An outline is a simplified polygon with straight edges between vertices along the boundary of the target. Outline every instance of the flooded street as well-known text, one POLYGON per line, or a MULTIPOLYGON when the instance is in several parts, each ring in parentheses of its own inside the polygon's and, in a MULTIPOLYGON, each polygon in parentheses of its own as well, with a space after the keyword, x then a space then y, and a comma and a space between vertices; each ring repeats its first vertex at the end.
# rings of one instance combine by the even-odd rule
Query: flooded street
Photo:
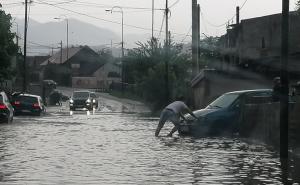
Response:
MULTIPOLYGON (((67 109, 53 108, 43 117, 15 117, 14 124, 0 124, 0 184, 115 184, 226 184, 282 184, 280 165, 279 161, 274 152, 267 150, 264 146, 250 145, 238 139, 215 138, 195 139, 187 137, 182 138, 175 134, 174 138, 162 137, 154 138, 154 132, 159 118, 149 117, 136 113, 125 113, 110 111, 105 105, 93 115, 87 115, 85 111, 76 111, 71 117, 67 109)), ((160 135, 166 135, 173 125, 168 123, 160 135)))

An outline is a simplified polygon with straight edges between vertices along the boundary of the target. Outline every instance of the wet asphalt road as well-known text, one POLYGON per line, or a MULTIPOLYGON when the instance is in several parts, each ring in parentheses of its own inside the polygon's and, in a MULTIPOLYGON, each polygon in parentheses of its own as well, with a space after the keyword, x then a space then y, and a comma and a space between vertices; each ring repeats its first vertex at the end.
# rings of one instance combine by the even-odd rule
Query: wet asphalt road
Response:
MULTIPOLYGON (((209 138, 197 139, 186 137, 182 138, 176 135, 172 138, 164 137, 154 138, 154 132, 159 118, 147 116, 132 111, 123 111, 128 109, 119 103, 108 100, 102 103, 99 110, 89 116, 85 111, 77 111, 71 116, 66 107, 50 107, 46 115, 39 117, 32 117, 28 116, 16 117, 13 124, 0 124, 0 184, 70 184, 74 185, 89 184, 171 184, 282 184, 280 164, 275 152, 271 151, 260 145, 248 144, 238 139, 231 138, 209 138)), ((162 129, 161 135, 166 135, 172 127, 170 123, 162 129)))

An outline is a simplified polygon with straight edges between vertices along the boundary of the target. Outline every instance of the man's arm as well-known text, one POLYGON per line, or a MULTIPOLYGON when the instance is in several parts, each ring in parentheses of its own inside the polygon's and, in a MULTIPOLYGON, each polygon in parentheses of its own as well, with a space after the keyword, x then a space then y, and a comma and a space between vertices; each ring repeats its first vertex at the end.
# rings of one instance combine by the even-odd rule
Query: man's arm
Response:
POLYGON ((198 117, 196 117, 196 115, 188 108, 187 107, 187 112, 191 115, 196 119, 198 119, 198 117))

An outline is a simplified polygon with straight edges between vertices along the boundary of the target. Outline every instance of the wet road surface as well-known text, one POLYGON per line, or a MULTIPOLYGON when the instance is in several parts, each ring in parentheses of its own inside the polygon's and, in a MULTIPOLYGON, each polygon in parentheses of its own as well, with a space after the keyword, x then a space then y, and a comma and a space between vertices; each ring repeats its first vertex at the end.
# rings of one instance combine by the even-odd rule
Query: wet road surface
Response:
MULTIPOLYGON (((176 134, 173 138, 163 137, 154 138, 154 132, 159 118, 146 116, 135 113, 124 113, 112 110, 104 106, 93 115, 87 115, 85 111, 77 111, 71 116, 66 109, 53 108, 43 117, 16 117, 13 124, 0 124, 0 184, 70 184, 74 185, 89 184, 180 184, 282 184, 280 163, 275 153, 262 146, 248 144, 238 139, 218 138, 211 138, 195 139, 187 137, 180 138, 176 134)), ((165 135, 172 129, 172 124, 166 124, 160 135, 165 135)))

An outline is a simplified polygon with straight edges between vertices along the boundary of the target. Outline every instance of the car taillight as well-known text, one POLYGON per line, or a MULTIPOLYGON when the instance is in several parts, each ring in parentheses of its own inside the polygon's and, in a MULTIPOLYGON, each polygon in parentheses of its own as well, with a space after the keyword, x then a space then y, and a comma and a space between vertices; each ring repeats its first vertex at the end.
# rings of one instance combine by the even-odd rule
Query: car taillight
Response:
POLYGON ((15 101, 13 104, 13 105, 18 106, 21 104, 19 101, 15 101))
POLYGON ((33 108, 37 109, 41 108, 40 107, 38 103, 34 103, 36 104, 33 104, 33 108))
POLYGON ((7 106, 3 104, 0 104, 0 110, 7 109, 7 106))

